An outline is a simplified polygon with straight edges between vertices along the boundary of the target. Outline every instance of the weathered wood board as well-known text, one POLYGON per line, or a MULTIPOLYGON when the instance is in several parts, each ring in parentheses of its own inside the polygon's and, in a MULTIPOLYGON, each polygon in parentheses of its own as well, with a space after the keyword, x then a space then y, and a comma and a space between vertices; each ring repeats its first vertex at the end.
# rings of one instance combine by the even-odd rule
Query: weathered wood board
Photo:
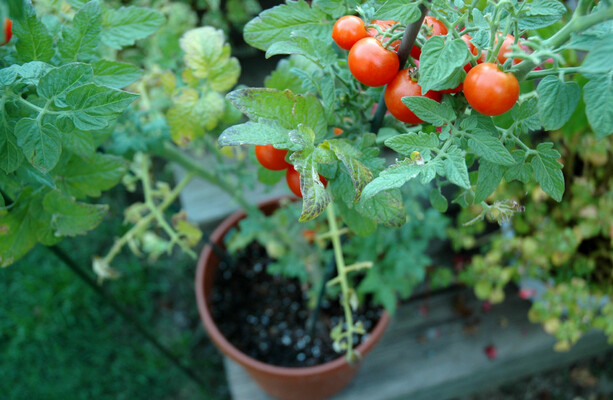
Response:
MULTIPOLYGON (((592 333, 581 339, 568 353, 553 352, 554 339, 543 331, 540 325, 530 323, 527 319, 528 302, 511 293, 503 304, 492 306, 488 312, 484 312, 479 301, 466 289, 458 289, 425 299, 415 300, 400 307, 382 340, 365 359, 359 373, 348 387, 332 399, 337 400, 376 400, 407 399, 416 400, 449 399, 488 389, 542 371, 562 366, 603 352, 611 348, 602 334, 592 333), (494 359, 489 359, 484 350, 489 344, 496 347, 498 356, 494 359)), ((241 367, 226 358, 226 371, 233 400, 270 400, 271 398, 262 392, 241 367)))

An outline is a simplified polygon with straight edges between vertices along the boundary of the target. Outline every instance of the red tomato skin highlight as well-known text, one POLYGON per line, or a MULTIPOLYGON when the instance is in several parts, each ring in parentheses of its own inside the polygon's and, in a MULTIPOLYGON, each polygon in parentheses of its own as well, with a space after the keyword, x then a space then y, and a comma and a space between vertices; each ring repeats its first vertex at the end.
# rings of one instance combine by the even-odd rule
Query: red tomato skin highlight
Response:
POLYGON ((464 82, 464 95, 471 106, 478 112, 484 115, 491 116, 500 115, 510 110, 516 102, 519 96, 519 84, 516 77, 511 73, 506 73, 499 70, 496 64, 490 63, 482 63, 471 69, 467 75, 464 82))
POLYGON ((287 168, 291 165, 284 160, 288 152, 287 150, 279 149, 274 148, 271 144, 267 145, 255 145, 255 153, 256 157, 262 166, 270 170, 276 170, 274 171, 283 170, 287 168))
POLYGON ((376 38, 368 37, 360 40, 352 47, 349 53, 348 60, 349 69, 354 77, 363 84, 373 87, 383 86, 391 81, 397 73, 399 68, 399 62, 397 54, 392 51, 384 49, 380 42, 376 38))
POLYGON ((346 50, 350 50, 353 45, 362 38, 370 36, 366 29, 364 23, 358 16, 348 15, 342 17, 337 20, 333 28, 332 37, 338 46, 346 50))
POLYGON ((421 92, 421 86, 409 76, 409 69, 402 69, 397 75, 387 86, 384 94, 384 98, 387 108, 395 118, 406 123, 417 124, 424 122, 419 118, 401 101, 402 97, 409 96, 422 96, 427 97, 438 102, 441 100, 441 93, 434 91, 429 91, 423 96, 421 92))

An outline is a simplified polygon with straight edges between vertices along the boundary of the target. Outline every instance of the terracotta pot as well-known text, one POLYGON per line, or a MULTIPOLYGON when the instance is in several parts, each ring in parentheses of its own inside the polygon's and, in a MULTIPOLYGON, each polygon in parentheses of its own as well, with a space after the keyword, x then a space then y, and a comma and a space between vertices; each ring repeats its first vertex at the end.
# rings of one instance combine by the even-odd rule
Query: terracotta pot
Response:
MULTIPOLYGON (((212 317, 208 302, 210 296, 219 259, 210 245, 206 245, 202 251, 198 262, 195 286, 199 311, 205 328, 212 340, 222 352, 236 362, 242 365, 263 390, 275 397, 288 400, 313 400, 326 398, 339 391, 348 384, 358 370, 359 365, 349 365, 343 355, 332 361, 320 365, 308 367, 283 367, 266 364, 245 354, 232 345, 219 330, 212 317)), ((368 339, 357 347, 357 350, 364 358, 381 337, 390 320, 388 313, 384 312, 372 331, 368 339)), ((223 247, 223 238, 230 229, 236 226, 239 220, 245 217, 245 212, 239 211, 230 216, 221 223, 210 237, 211 242, 223 247)), ((279 199, 260 204, 260 209, 267 214, 272 213, 278 206, 279 199)))

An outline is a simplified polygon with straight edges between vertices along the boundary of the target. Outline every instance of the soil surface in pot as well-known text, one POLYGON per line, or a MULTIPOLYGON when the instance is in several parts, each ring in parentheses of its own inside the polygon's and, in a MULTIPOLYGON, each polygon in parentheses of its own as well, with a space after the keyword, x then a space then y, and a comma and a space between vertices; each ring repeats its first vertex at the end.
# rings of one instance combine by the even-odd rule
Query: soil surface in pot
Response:
MULTIPOLYGON (((312 311, 308 306, 308 294, 303 292, 300 280, 271 275, 266 272, 266 266, 274 261, 266 255, 265 249, 258 244, 254 243, 235 256, 234 265, 229 265, 222 261, 217 269, 211 300, 211 308, 214 320, 225 337, 237 348, 246 354, 260 361, 273 365, 289 367, 301 367, 318 365, 343 356, 333 350, 329 331, 342 320, 343 311, 338 301, 324 301, 316 325, 315 331, 312 336, 307 326, 312 311)), ((382 308, 370 305, 354 314, 354 321, 361 321, 367 332, 372 329, 381 316, 382 308)), ((354 337, 355 346, 362 342, 367 336, 354 337)))

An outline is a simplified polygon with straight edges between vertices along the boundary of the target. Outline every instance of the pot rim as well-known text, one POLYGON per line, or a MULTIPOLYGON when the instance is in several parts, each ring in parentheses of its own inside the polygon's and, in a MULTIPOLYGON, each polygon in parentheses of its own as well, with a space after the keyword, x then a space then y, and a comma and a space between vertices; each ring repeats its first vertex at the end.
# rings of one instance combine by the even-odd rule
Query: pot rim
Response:
MULTIPOLYGON (((198 260, 195 284, 196 298, 199 311, 204 326, 210 337, 224 353, 235 361, 248 368, 260 370, 272 375, 285 376, 295 376, 316 375, 339 369, 339 368, 349 365, 344 355, 331 361, 319 365, 303 367, 285 367, 268 364, 251 357, 241 351, 228 341, 218 328, 214 321, 207 301, 203 284, 207 262, 213 251, 211 245, 207 244, 203 249, 198 260)), ((389 313, 384 310, 379 320, 369 334, 368 338, 354 349, 363 356, 370 351, 382 335, 390 320, 389 313)), ((210 236, 210 241, 219 244, 227 232, 246 216, 244 210, 239 210, 223 220, 210 236)), ((273 205, 285 197, 279 197, 259 204, 260 208, 273 205)))

